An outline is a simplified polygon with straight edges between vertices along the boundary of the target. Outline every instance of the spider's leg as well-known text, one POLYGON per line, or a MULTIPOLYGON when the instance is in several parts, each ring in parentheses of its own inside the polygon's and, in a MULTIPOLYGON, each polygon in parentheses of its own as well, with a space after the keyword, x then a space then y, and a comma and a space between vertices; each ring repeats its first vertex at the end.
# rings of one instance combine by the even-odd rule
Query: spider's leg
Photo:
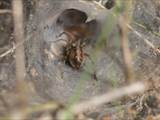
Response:
POLYGON ((63 32, 58 35, 56 35, 57 38, 62 36, 62 35, 67 33, 63 32))
POLYGON ((62 38, 61 39, 57 39, 57 40, 51 42, 57 43, 56 42, 64 41, 67 42, 67 40, 62 38))

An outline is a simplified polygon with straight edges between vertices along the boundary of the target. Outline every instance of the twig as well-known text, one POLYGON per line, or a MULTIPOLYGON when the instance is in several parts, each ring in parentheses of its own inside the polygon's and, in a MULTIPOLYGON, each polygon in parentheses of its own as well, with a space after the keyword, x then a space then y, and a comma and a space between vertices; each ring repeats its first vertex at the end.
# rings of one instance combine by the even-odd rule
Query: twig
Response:
MULTIPOLYGON (((128 86, 117 89, 102 95, 98 96, 96 96, 86 101, 73 105, 70 110, 74 115, 82 113, 90 110, 90 108, 95 108, 99 107, 104 104, 105 104, 114 100, 122 97, 126 95, 131 95, 133 94, 142 92, 147 89, 147 87, 144 83, 140 82, 139 82, 132 84, 128 86)), ((59 117, 61 118, 64 117, 62 112, 59 117)))
POLYGON ((13 46, 14 47, 10 49, 0 55, 0 58, 2 58, 6 56, 11 53, 13 53, 16 48, 13 46))
MULTIPOLYGON (((22 10, 23 12, 22 0, 13 0, 13 14, 14 18, 13 16, 14 20, 14 33, 16 41, 16 43, 23 42, 24 40, 24 31, 23 26, 24 28, 23 23, 23 14, 22 10)), ((16 60, 17 64, 16 62, 17 75, 17 79, 21 81, 24 80, 25 70, 25 63, 24 46, 22 45, 20 45, 18 49, 16 49, 16 60)))
POLYGON ((102 2, 103 0, 98 1, 98 2, 94 0, 93 1, 89 1, 89 2, 86 0, 79 0, 80 2, 91 3, 91 4, 96 6, 96 8, 105 9, 106 9, 102 4, 102 2))
POLYGON ((9 9, 0 9, 0 14, 12 13, 13 12, 9 9))
POLYGON ((13 43, 13 47, 1 54, 0 53, 0 58, 2 58, 6 56, 11 53, 13 53, 17 48, 18 50, 18 46, 19 47, 29 40, 31 40, 31 38, 36 36, 37 34, 38 33, 33 33, 33 35, 29 36, 24 40, 17 43, 16 44, 15 46, 13 43))
MULTIPOLYGON (((15 56, 16 62, 16 74, 17 84, 16 91, 18 95, 17 104, 18 102, 19 106, 17 106, 23 108, 25 106, 26 102, 26 98, 27 96, 26 97, 25 81, 24 83, 26 73, 25 64, 25 59, 24 48, 23 44, 19 46, 18 49, 15 49, 15 53, 16 57, 15 56)), ((13 13, 14 27, 14 31, 15 39, 17 44, 19 43, 23 43, 24 41, 24 34, 23 17, 23 4, 22 0, 14 0, 12 1, 13 13)))
MULTIPOLYGON (((67 111, 69 110, 72 114, 76 115, 90 110, 90 108, 96 108, 102 106, 102 105, 117 99, 122 97, 126 95, 133 95, 133 94, 142 92, 146 90, 147 90, 148 87, 147 84, 141 82, 137 82, 137 83, 132 84, 128 86, 124 87, 108 92, 108 93, 93 97, 90 99, 83 102, 78 103, 72 106, 71 109, 68 109, 67 107, 67 111)), ((53 110, 53 111, 60 107, 60 108, 62 107, 62 111, 59 111, 58 118, 61 119, 62 119, 63 116, 65 111, 60 103, 50 102, 48 103, 35 106, 29 106, 29 107, 24 109, 23 112, 19 112, 19 114, 24 114, 22 115, 27 116, 33 113, 40 111, 53 110)), ((12 116, 11 117, 12 119, 12 116)))
POLYGON ((160 50, 155 47, 155 45, 150 42, 151 41, 147 39, 142 36, 141 33, 140 33, 133 28, 133 27, 128 24, 127 23, 127 27, 131 30, 139 37, 150 47, 159 53, 160 53, 160 50))
POLYGON ((126 82, 131 82, 131 81, 133 78, 133 72, 132 61, 132 57, 131 52, 129 48, 128 37, 128 29, 127 25, 129 22, 129 12, 128 14, 130 7, 130 5, 132 1, 130 0, 126 3, 126 6, 125 4, 126 9, 123 14, 125 15, 121 16, 120 15, 119 23, 120 29, 121 41, 121 45, 123 57, 125 70, 126 80, 129 80, 126 82))

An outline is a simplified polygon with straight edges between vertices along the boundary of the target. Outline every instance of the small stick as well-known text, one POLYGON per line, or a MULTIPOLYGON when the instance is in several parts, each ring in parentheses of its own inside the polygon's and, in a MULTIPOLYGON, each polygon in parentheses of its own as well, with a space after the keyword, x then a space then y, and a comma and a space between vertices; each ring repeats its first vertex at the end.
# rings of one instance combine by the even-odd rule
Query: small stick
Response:
POLYGON ((16 42, 16 44, 22 43, 16 50, 15 48, 15 53, 16 69, 16 91, 18 95, 17 95, 18 97, 16 102, 17 107, 21 109, 25 107, 26 105, 26 97, 27 99, 26 90, 26 85, 28 84, 25 84, 25 80, 26 70, 25 65, 25 61, 24 44, 23 46, 24 38, 24 34, 23 17, 23 1, 21 0, 13 0, 12 2, 13 12, 14 28, 14 35, 16 42))
POLYGON ((9 9, 0 9, 0 14, 8 14, 9 12, 9 14, 13 12, 9 9))

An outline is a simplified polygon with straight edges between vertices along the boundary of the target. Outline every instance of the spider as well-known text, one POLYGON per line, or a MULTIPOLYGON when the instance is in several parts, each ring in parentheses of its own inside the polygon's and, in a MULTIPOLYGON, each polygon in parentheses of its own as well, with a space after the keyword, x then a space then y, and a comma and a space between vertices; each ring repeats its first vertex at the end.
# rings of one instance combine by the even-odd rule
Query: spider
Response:
POLYGON ((63 53, 63 57, 62 57, 66 64, 67 64, 74 69, 78 69, 77 70, 81 68, 82 64, 84 61, 85 56, 89 56, 88 54, 84 52, 84 49, 91 36, 95 34, 95 30, 97 26, 97 21, 94 19, 86 23, 87 17, 86 13, 76 9, 70 8, 72 9, 67 9, 61 13, 57 19, 57 25, 61 26, 63 28, 63 32, 59 34, 59 37, 64 34, 66 35, 68 39, 66 40, 65 40, 67 44, 64 46, 63 53))
POLYGON ((85 50, 83 50, 86 45, 85 46, 85 41, 89 35, 90 33, 87 29, 87 28, 86 24, 80 24, 82 25, 73 26, 65 28, 63 33, 61 34, 66 34, 68 36, 68 40, 66 46, 64 46, 63 55, 64 57, 63 58, 66 64, 67 64, 73 68, 76 69, 80 69, 82 63, 83 63, 85 56, 87 56, 87 54, 83 51, 85 50))

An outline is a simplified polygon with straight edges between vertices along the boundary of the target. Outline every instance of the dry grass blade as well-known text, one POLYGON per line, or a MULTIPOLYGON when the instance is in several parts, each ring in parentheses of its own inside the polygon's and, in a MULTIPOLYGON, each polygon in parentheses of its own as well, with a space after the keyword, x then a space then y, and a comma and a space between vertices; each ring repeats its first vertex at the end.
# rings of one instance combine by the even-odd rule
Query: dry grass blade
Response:
POLYGON ((132 59, 131 54, 128 43, 128 37, 127 39, 128 35, 128 30, 125 23, 126 23, 126 22, 125 18, 122 18, 120 24, 121 24, 120 28, 121 26, 121 44, 123 57, 124 61, 124 65, 125 69, 126 80, 129 80, 125 82, 130 82, 133 78, 132 59))
POLYGON ((132 79, 133 81, 133 72, 132 61, 132 57, 131 52, 129 48, 128 37, 128 29, 127 25, 129 22, 129 13, 128 13, 131 6, 130 4, 133 2, 130 0, 126 3, 125 7, 126 5, 126 10, 124 11, 124 15, 120 17, 120 22, 119 24, 121 31, 120 30, 121 35, 120 33, 121 37, 121 43, 122 51, 124 62, 125 71, 126 79, 127 81, 125 82, 131 82, 132 79))
POLYGON ((12 13, 12 11, 8 9, 0 9, 0 14, 12 13))
MULTIPOLYGON (((80 114, 84 112, 89 111, 91 109, 92 109, 102 106, 102 105, 115 100, 116 99, 120 98, 126 95, 131 95, 133 94, 142 92, 146 90, 147 89, 147 85, 143 84, 145 83, 138 82, 133 84, 132 84, 128 86, 117 89, 102 95, 96 96, 86 101, 79 103, 76 104, 71 107, 70 111, 75 115, 80 114)), ((64 119, 64 115, 63 112, 59 114, 59 119, 64 119)))
POLYGON ((151 41, 147 39, 143 37, 144 36, 140 34, 142 33, 140 33, 133 28, 133 27, 128 24, 127 23, 127 27, 131 30, 139 37, 151 48, 160 54, 160 50, 156 48, 154 44, 150 42, 151 41))
POLYGON ((38 34, 35 34, 35 33, 31 36, 26 37, 26 39, 17 43, 16 45, 14 44, 13 43, 13 47, 4 52, 5 53, 0 54, 0 58, 2 58, 14 52, 15 52, 16 48, 17 49, 26 42, 30 40, 32 40, 30 39, 34 37, 38 34))
POLYGON ((15 48, 16 47, 14 47, 10 49, 0 55, 0 58, 2 58, 8 55, 9 54, 14 52, 15 48))
MULTIPOLYGON (((23 44, 19 46, 15 51, 16 58, 15 56, 16 62, 16 71, 17 87, 16 89, 18 96, 17 102, 21 107, 25 105, 26 100, 25 87, 25 83, 24 83, 26 71, 25 68, 25 57, 24 48, 23 44)), ((13 12, 14 28, 14 32, 16 43, 17 45, 20 42, 24 41, 24 34, 23 17, 23 4, 22 0, 13 0, 12 2, 13 12)))

